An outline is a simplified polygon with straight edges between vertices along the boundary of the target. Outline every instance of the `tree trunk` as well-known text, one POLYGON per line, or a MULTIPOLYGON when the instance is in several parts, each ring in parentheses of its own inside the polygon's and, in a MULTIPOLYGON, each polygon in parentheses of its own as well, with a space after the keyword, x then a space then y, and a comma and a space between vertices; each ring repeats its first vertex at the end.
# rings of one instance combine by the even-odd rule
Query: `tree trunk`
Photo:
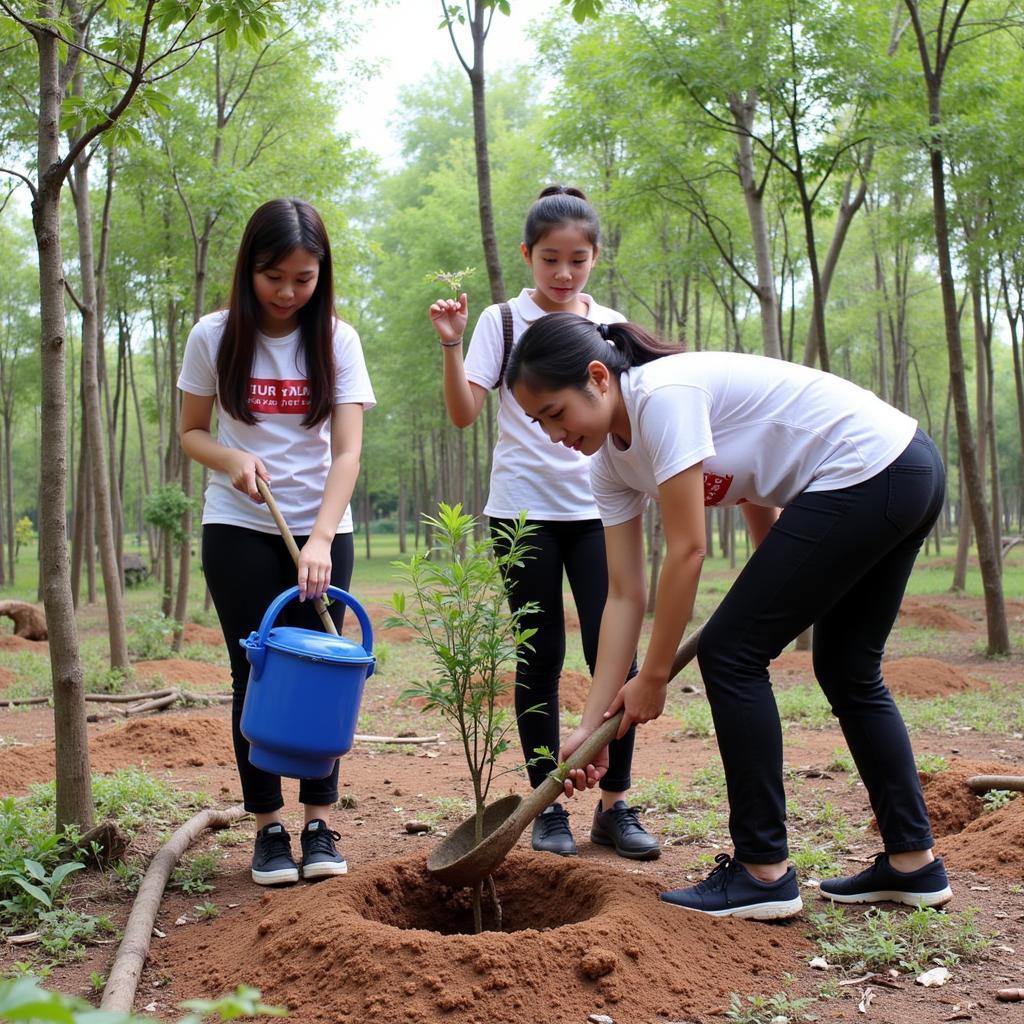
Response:
POLYGON ((105 447, 98 372, 98 354, 99 336, 89 188, 89 156, 84 153, 74 164, 73 186, 79 241, 83 341, 82 377, 84 401, 84 417, 88 422, 92 484, 95 496, 95 522, 104 586, 109 638, 111 667, 130 673, 119 563, 114 544, 113 514, 105 447))
MULTIPOLYGON (((33 203, 33 227, 37 245, 40 283, 41 413, 40 488, 47 500, 40 503, 40 586, 47 620, 54 705, 56 761, 56 827, 74 823, 82 832, 94 825, 83 679, 70 583, 66 534, 67 458, 67 398, 65 368, 65 328, 63 260, 61 244, 59 208, 62 178, 53 172, 59 165, 59 128, 62 97, 57 39, 48 32, 38 31, 34 34, 39 56, 39 98, 37 160, 40 181, 33 203)), ((58 13, 52 0, 43 0, 37 5, 40 18, 54 19, 58 13)))
POLYGON ((749 90, 744 97, 737 94, 730 95, 729 105, 734 121, 740 130, 737 134, 737 167, 744 194, 749 222, 757 272, 757 296, 760 309, 763 355, 782 359, 779 303, 772 264, 770 238, 764 204, 764 181, 759 182, 754 164, 752 131, 758 100, 757 90, 749 90))
POLYGON ((473 44, 473 65, 467 69, 471 87, 478 200, 482 242, 490 287, 491 301, 496 304, 505 301, 506 295, 494 223, 487 131, 484 65, 484 48, 487 23, 494 11, 481 0, 476 0, 470 24, 473 44))

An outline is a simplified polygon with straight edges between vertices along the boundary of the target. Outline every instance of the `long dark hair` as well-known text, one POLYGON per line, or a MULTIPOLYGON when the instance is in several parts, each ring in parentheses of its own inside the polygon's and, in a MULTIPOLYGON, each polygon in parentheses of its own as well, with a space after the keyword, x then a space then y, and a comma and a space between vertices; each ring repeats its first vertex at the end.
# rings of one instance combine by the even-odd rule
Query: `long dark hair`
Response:
POLYGON ((571 223, 580 225, 584 235, 593 247, 598 248, 600 236, 600 227, 596 212, 580 189, 574 187, 553 184, 544 188, 528 211, 524 229, 524 244, 529 254, 533 248, 548 232, 571 223))
POLYGON ((579 315, 567 312, 550 313, 533 322, 523 334, 511 353, 505 376, 506 383, 510 390, 519 382, 530 391, 556 390, 569 387, 585 390, 589 379, 588 367, 592 361, 602 362, 617 379, 627 369, 682 351, 679 347, 659 340, 638 325, 626 322, 600 326, 579 315))
POLYGON ((319 259, 319 275, 314 293, 298 314, 310 398, 309 409, 301 424, 306 427, 315 426, 328 417, 333 405, 334 376, 333 337, 335 321, 332 260, 329 240, 321 217, 309 203, 299 199, 283 198, 264 203, 252 214, 245 228, 236 259, 227 317, 217 359, 217 377, 220 403, 232 418, 253 425, 258 420, 249 408, 249 387, 261 310, 252 285, 253 273, 276 264, 298 248, 303 249, 319 259))

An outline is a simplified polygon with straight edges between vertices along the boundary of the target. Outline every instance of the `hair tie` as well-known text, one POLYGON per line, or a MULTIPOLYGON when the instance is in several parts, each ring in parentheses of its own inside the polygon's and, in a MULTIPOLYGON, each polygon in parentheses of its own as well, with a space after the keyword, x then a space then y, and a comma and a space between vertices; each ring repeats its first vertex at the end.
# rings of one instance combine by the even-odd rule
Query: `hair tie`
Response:
POLYGON ((610 336, 609 325, 602 323, 597 325, 598 330, 602 338, 607 341, 610 340, 610 336))

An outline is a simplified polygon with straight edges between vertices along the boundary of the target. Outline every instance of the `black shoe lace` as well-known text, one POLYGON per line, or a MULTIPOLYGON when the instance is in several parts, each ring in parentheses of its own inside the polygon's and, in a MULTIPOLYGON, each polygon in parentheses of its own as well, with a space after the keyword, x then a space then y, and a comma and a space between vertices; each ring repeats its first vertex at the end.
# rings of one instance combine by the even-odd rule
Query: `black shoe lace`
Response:
POLYGON ((305 832, 304 856, 309 856, 315 854, 326 854, 332 856, 338 855, 334 843, 341 838, 338 832, 324 828, 305 832))
POLYGON ((625 807, 623 808, 613 808, 607 812, 614 816, 619 832, 624 836, 631 834, 640 833, 647 834, 640 822, 638 809, 634 807, 625 807))
POLYGON ((290 836, 284 830, 272 832, 263 832, 261 843, 263 852, 266 861, 270 861, 280 856, 291 858, 290 836))
POLYGON ((726 890, 736 870, 735 863, 730 855, 723 853, 715 856, 716 866, 709 874, 705 880, 697 884, 695 888, 698 893, 726 890))
POLYGON ((544 812, 538 819, 541 834, 539 838, 544 841, 558 836, 565 836, 571 839, 572 835, 568 822, 568 815, 563 808, 559 807, 552 810, 544 812))

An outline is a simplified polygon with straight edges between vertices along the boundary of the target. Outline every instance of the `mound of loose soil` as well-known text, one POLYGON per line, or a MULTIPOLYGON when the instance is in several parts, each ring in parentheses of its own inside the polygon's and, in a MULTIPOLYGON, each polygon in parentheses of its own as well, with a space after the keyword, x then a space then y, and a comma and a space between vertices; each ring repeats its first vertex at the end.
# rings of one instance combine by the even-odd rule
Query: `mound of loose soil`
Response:
POLYGON ((110 771, 143 763, 153 767, 173 769, 183 767, 202 767, 209 764, 226 765, 234 763, 230 721, 226 719, 195 716, 169 716, 130 720, 122 727, 113 729, 93 738, 90 743, 90 756, 94 768, 101 771, 110 771))
POLYGON ((971 790, 967 783, 968 778, 975 775, 1003 774, 1006 770, 1006 765, 995 762, 976 762, 954 761, 947 770, 935 774, 922 776, 922 788, 931 823, 934 837, 944 837, 957 834, 982 814, 983 804, 978 795, 971 790))
POLYGON ((134 662, 132 668, 136 676, 141 680, 152 680, 158 676, 168 685, 184 684, 203 688, 226 689, 230 686, 230 670, 226 667, 178 658, 134 662))
POLYGON ((940 660, 923 657, 907 657, 883 662, 883 672, 886 683, 892 693, 902 696, 916 698, 931 698, 969 690, 988 689, 988 684, 966 675, 956 668, 940 660))
POLYGON ((48 657, 48 641, 35 641, 26 639, 18 636, 12 633, 8 634, 0 634, 0 650, 12 650, 17 651, 28 650, 48 657))
POLYGON ((219 648, 224 645, 224 636, 220 629, 193 623, 186 623, 183 638, 185 643, 198 644, 219 648))
POLYGON ((959 870, 969 870, 988 876, 995 874, 1020 882, 1024 875, 1024 796, 1019 795, 1005 807, 977 818, 957 835, 944 839, 938 849, 948 864, 959 870))
POLYGON ((811 652, 795 650, 784 652, 770 663, 770 672, 773 679, 779 681, 797 680, 814 681, 814 675, 811 652))
MULTIPOLYGON (((559 682, 559 702, 561 710, 576 712, 582 712, 590 690, 591 680, 589 676, 570 670, 562 670, 559 682)), ((508 687, 497 699, 496 707, 512 707, 515 699, 515 673, 510 671, 503 674, 500 681, 508 687)))
POLYGON ((729 992, 776 991, 780 979, 808 949, 801 926, 784 927, 687 914, 658 901, 656 883, 589 863, 569 863, 549 855, 518 852, 510 856, 496 875, 506 931, 472 935, 468 893, 440 886, 426 874, 423 856, 377 864, 319 884, 264 895, 262 907, 175 931, 153 945, 150 955, 158 972, 170 975, 174 999, 219 992, 242 981, 260 988, 265 1002, 287 1005, 294 1020, 312 1022, 374 1021, 380 1024, 425 1024, 441 1020, 455 1024, 512 1020, 579 1024, 591 1012, 604 1012, 622 1021, 681 1020, 727 1007, 729 992))
POLYGON ((914 626, 933 629, 962 632, 970 632, 976 630, 974 624, 944 604, 932 604, 920 598, 909 597, 904 599, 899 614, 899 624, 905 626, 914 626))
MULTIPOLYGON (((133 720, 90 738, 90 766, 93 771, 108 772, 141 765, 151 768, 175 769, 208 765, 230 765, 234 762, 229 719, 169 715, 158 717, 133 720)), ((53 780, 55 771, 54 743, 49 741, 29 746, 0 749, 0 793, 7 794, 26 791, 31 784, 53 780)))

